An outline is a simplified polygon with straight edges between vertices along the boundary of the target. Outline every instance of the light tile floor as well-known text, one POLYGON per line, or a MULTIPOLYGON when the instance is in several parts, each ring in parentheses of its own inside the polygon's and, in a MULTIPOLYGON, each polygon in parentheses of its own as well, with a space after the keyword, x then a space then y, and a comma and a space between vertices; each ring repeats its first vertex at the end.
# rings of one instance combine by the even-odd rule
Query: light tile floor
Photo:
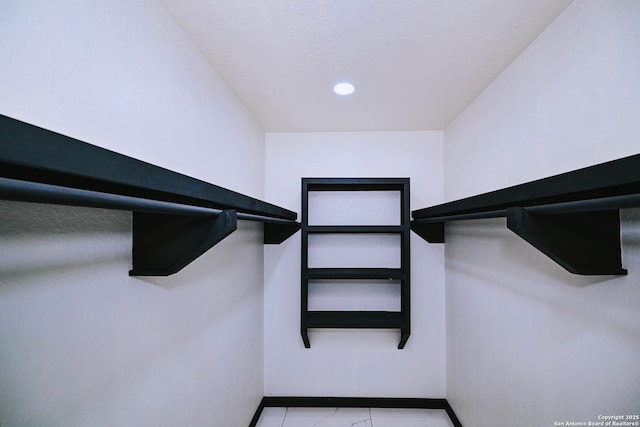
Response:
POLYGON ((265 408, 256 427, 454 427, 444 410, 412 409, 349 408, 276 408, 265 408))

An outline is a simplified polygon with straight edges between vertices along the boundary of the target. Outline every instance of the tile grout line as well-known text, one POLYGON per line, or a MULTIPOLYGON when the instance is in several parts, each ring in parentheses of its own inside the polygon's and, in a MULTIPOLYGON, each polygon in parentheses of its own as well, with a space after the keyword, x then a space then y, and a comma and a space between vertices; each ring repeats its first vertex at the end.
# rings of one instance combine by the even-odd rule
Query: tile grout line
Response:
POLYGON ((313 425, 315 426, 326 420, 335 416, 340 408, 338 407, 336 407, 334 413, 321 419, 316 423, 313 425))

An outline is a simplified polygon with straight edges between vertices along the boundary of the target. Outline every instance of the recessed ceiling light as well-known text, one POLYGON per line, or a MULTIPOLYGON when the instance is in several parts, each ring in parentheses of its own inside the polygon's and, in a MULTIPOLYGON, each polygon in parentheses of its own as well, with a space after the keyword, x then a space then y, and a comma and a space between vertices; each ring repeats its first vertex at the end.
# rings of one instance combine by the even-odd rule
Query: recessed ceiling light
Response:
POLYGON ((355 88, 353 84, 346 82, 342 82, 336 84, 333 89, 336 94, 341 95, 343 96, 352 94, 354 92, 355 88))

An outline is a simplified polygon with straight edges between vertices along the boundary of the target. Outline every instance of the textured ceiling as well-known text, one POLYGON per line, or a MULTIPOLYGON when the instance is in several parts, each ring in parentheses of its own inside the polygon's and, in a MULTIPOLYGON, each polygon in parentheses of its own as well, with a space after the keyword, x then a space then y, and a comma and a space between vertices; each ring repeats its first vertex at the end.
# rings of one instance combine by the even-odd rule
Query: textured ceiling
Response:
POLYGON ((441 130, 567 7, 570 0, 160 0, 165 7, 266 131, 422 130, 441 130), (332 93, 333 84, 344 79, 356 84, 356 92, 347 98, 332 93))

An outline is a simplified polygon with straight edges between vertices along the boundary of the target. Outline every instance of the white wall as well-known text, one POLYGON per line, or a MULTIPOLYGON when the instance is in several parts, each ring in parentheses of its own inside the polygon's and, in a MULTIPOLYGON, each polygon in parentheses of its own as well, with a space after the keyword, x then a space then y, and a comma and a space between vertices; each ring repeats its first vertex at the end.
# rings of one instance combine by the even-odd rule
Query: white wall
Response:
MULTIPOLYGON (((630 270, 627 277, 583 277, 571 275, 507 230, 505 220, 487 220, 447 225, 446 242, 447 360, 447 397, 464 425, 483 426, 509 425, 546 426, 556 421, 597 421, 597 415, 640 414, 640 370, 637 359, 640 352, 640 264, 639 237, 640 215, 636 210, 623 212, 624 266, 630 270)), ((476 194, 637 153, 640 143, 640 4, 633 0, 577 0, 530 46, 445 130, 445 198, 449 200, 476 194)))
MULTIPOLYGON (((399 331, 386 330, 310 330, 311 349, 305 349, 300 334, 300 232, 282 244, 265 248, 264 344, 265 348, 265 395, 408 397, 443 397, 445 393, 444 267, 442 246, 428 244, 414 234, 411 239, 412 263, 412 333, 404 349, 398 351, 399 331)), ((411 201, 412 209, 442 202, 442 132, 381 132, 367 133, 353 132, 349 133, 267 133, 266 138, 266 197, 273 202, 300 213, 302 177, 411 177, 411 201)), ((312 291, 320 304, 339 303, 340 298, 359 298, 358 291, 347 285, 342 289, 334 289, 327 295, 312 291)), ((393 299, 384 289, 373 289, 374 296, 366 303, 379 304, 366 309, 392 309, 393 299)), ((377 256, 385 257, 386 253, 376 253, 376 248, 366 248, 362 262, 370 262, 377 256)), ((331 207, 349 213, 348 201, 338 198, 331 207)), ((318 248, 318 260, 325 260, 330 255, 318 248)), ((355 244, 352 235, 344 245, 355 244)), ((381 242, 387 251, 391 245, 385 242, 381 242)), ((353 308, 347 304, 335 309, 353 308)))
MULTIPOLYGON (((131 217, 130 213, 3 202, 0 208, 0 424, 4 426, 31 425, 85 426, 90 425, 206 425, 229 426, 247 425, 263 393, 262 312, 263 259, 261 225, 240 223, 240 229, 182 271, 169 278, 128 277, 131 260, 131 217)), ((262 131, 169 16, 154 0, 65 1, 11 0, 0 3, 0 113, 258 197, 263 195, 264 139, 262 131)))

